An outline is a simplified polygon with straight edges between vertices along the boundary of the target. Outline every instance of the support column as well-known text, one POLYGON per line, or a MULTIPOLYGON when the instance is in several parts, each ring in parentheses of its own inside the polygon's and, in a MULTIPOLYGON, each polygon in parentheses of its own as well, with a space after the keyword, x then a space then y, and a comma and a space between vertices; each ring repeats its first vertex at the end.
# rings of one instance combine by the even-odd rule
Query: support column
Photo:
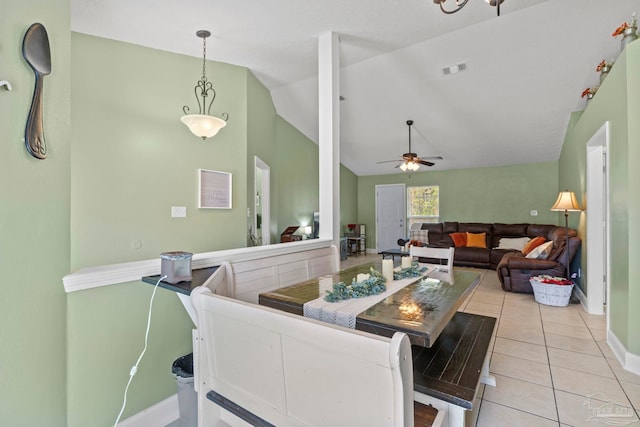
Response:
POLYGON ((326 32, 319 35, 318 55, 319 70, 318 74, 319 88, 319 201, 320 223, 320 237, 332 239, 335 245, 339 248, 340 232, 340 139, 339 82, 339 35, 333 32, 326 32))

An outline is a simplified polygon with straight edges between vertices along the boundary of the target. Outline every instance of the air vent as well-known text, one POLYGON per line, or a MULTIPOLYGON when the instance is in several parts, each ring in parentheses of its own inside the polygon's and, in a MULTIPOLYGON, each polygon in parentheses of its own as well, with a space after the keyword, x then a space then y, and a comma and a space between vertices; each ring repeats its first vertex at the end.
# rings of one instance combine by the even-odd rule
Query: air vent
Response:
POLYGON ((445 75, 454 74, 463 71, 467 69, 466 63, 461 63, 459 64, 458 64, 443 68, 443 74, 445 75))

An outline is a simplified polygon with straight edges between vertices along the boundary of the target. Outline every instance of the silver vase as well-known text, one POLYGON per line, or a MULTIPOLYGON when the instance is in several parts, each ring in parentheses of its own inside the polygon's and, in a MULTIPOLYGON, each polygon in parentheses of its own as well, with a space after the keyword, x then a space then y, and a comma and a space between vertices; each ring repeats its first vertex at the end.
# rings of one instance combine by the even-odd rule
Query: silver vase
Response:
POLYGON ((631 26, 627 28, 622 33, 623 37, 621 41, 621 52, 623 51, 626 45, 634 41, 638 38, 637 31, 637 27, 635 26, 631 26))
POLYGON ((601 85, 602 84, 611 69, 611 67, 607 66, 601 67, 599 79, 601 85))

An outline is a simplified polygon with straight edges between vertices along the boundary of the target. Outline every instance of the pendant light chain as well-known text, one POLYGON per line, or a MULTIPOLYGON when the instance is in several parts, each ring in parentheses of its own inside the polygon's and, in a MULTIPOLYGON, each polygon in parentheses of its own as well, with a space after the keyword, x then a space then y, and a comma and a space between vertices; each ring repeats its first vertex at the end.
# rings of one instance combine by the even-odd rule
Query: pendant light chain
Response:
POLYGON ((206 73, 206 37, 203 37, 203 68, 202 66, 203 72, 203 81, 207 82, 206 73))

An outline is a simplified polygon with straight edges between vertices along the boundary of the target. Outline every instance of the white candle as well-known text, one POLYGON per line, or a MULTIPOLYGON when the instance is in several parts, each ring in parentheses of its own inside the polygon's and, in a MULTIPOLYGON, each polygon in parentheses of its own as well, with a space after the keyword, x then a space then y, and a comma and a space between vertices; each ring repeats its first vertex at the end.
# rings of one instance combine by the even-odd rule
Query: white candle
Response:
POLYGON ((403 269, 406 268, 411 267, 411 262, 412 264, 411 257, 407 256, 403 256, 401 259, 401 266, 403 269))
POLYGON ((327 276, 329 277, 321 277, 319 280, 319 287, 320 295, 323 296, 328 292, 333 290, 333 280, 331 276, 327 276))
POLYGON ((385 279, 387 283, 389 283, 393 281, 393 260, 391 259, 384 259, 386 260, 382 260, 382 274, 385 279))

